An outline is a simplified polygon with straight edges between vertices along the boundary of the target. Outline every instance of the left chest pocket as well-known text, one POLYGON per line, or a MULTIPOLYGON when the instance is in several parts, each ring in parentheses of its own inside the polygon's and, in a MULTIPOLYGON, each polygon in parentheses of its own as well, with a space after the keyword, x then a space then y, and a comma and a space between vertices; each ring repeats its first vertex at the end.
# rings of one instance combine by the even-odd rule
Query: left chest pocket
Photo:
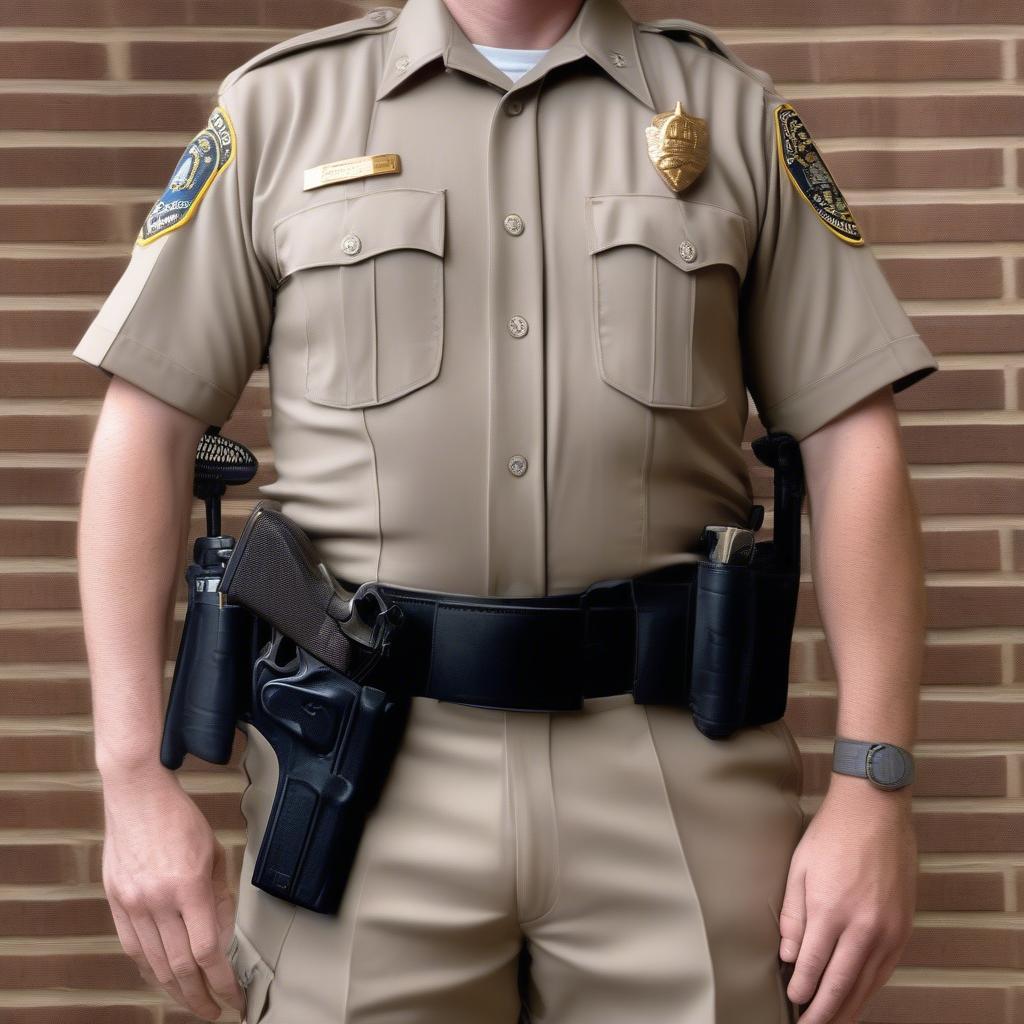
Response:
POLYGON ((317 404, 350 409, 382 404, 421 388, 438 377, 443 353, 445 190, 388 188, 327 201, 283 218, 273 229, 281 288, 288 282, 301 292, 306 322, 306 397, 317 404))
POLYGON ((592 315, 596 361, 602 380, 648 406, 698 409, 716 406, 727 400, 726 380, 735 361, 736 332, 738 292, 749 258, 747 221, 739 215, 717 207, 660 195, 613 194, 586 196, 587 249, 591 262, 592 315))

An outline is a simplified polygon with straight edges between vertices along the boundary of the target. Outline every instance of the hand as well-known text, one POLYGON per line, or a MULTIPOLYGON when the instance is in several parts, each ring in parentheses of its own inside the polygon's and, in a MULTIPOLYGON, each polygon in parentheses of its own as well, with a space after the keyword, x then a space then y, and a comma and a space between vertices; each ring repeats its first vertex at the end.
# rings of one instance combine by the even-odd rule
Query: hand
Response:
POLYGON ((214 994, 242 1013, 245 999, 226 952, 233 932, 234 902, 227 884, 225 852, 202 813, 171 772, 162 770, 114 779, 104 777, 105 838, 102 867, 103 884, 122 946, 151 985, 163 988, 179 1003, 203 1019, 219 1021, 222 1008, 215 1002, 214 994))
POLYGON ((800 1024, 856 1024, 862 1004, 888 980, 911 933, 916 890, 917 847, 911 819, 909 790, 881 791, 866 780, 833 773, 828 793, 806 829, 792 857, 780 919, 780 958, 796 964, 787 988, 788 999, 797 1004, 811 1003, 800 1016, 800 1024))

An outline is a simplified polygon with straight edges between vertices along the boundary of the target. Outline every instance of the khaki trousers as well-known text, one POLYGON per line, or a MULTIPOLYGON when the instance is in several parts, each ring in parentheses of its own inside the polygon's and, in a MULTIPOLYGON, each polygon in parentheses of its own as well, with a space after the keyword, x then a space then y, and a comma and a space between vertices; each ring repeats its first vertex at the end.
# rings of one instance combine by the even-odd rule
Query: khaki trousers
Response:
POLYGON ((778 919, 790 858, 805 823, 798 797, 803 779, 799 751, 784 721, 745 729, 720 742, 702 736, 685 709, 638 705, 626 694, 590 699, 580 712, 508 712, 414 698, 405 738, 377 808, 369 819, 339 912, 331 917, 296 907, 251 886, 250 880, 277 783, 277 760, 265 736, 248 726, 244 766, 249 783, 240 801, 248 830, 230 958, 248 996, 245 1024, 516 1024, 520 1008, 517 970, 523 945, 530 956, 525 995, 535 1024, 789 1024, 798 1017, 784 990, 786 977, 778 952, 778 919))

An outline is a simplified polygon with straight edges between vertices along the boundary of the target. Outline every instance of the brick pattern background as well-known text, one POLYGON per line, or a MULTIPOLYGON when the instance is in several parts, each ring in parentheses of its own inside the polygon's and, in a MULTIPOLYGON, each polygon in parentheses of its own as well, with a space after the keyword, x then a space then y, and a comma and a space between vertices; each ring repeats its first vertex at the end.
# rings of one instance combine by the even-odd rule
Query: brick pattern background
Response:
MULTIPOLYGON (((915 933, 891 981, 870 1003, 863 1019, 874 1024, 1022 1024, 1024 1015, 1024 486, 1024 15, 1019 0, 687 0, 635 0, 627 5, 637 19, 684 16, 716 27, 745 60, 768 70, 807 121, 910 316, 941 364, 941 371, 896 399, 925 533, 929 626, 914 807, 922 855, 915 933)), ((180 1024, 193 1018, 147 987, 119 946, 101 886, 102 803, 92 752, 90 704, 76 590, 74 537, 81 473, 105 379, 69 354, 125 266, 137 228, 191 135, 204 123, 221 77, 248 57, 283 37, 361 14, 360 5, 313 0, 0 0, 0 699, 0 1024, 180 1024)), ((809 574, 805 571, 795 638, 789 720, 806 761, 805 807, 813 813, 827 783, 836 691, 809 574)), ((235 755, 224 769, 188 758, 183 779, 227 846, 237 880, 244 834, 239 808, 242 738, 237 733, 235 755)), ((265 429, 266 379, 258 372, 225 432, 253 446, 263 465, 256 484, 273 473, 265 429)), ((255 483, 226 505, 226 531, 236 531, 256 495, 255 483)), ((759 499, 769 504, 769 480, 748 451, 759 499)), ((752 417, 747 441, 763 432, 752 417)))

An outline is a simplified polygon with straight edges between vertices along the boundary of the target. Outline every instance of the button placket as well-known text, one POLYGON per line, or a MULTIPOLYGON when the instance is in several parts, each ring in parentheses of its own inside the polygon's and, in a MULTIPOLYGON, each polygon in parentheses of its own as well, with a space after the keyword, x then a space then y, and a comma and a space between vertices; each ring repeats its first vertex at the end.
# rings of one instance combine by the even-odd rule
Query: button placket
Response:
POLYGON ((506 116, 492 118, 488 154, 489 199, 491 220, 505 229, 489 232, 490 348, 490 459, 495 470, 488 477, 488 583, 489 593, 511 596, 543 593, 546 587, 544 481, 544 439, 543 252, 539 231, 525 231, 526 224, 539 224, 540 196, 537 169, 536 100, 532 89, 521 96, 500 100, 506 116))

